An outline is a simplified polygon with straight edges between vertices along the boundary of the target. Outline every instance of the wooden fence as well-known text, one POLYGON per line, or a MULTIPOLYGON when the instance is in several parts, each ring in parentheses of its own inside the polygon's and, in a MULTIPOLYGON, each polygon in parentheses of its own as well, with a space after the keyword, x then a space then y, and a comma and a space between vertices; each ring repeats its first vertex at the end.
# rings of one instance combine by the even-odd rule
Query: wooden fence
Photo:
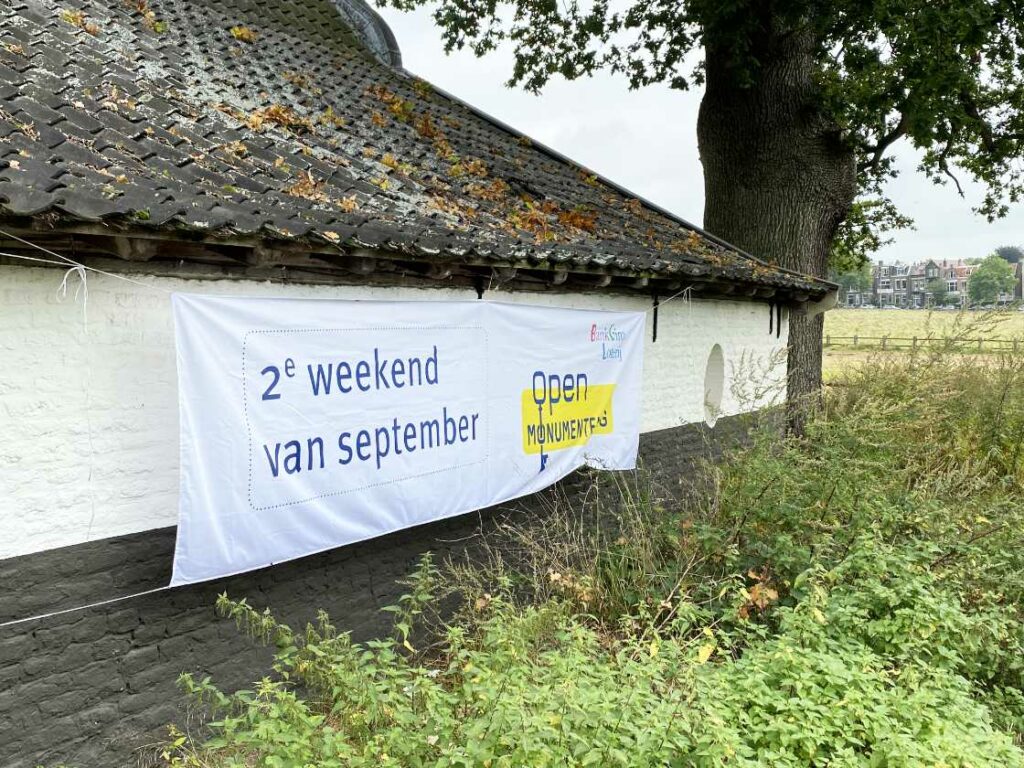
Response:
POLYGON ((883 350, 912 350, 932 348, 966 352, 1017 352, 1024 348, 1024 341, 1015 339, 922 337, 866 336, 856 335, 850 336, 825 335, 823 346, 837 348, 875 348, 883 350))

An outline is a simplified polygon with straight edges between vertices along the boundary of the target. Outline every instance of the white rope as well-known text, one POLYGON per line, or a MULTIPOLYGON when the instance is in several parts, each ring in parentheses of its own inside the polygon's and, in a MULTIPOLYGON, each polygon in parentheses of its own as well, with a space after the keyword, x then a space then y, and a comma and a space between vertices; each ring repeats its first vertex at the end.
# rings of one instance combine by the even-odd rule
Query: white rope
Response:
POLYGON ((691 285, 677 292, 668 298, 658 303, 657 307, 652 307, 645 312, 650 313, 656 309, 662 307, 671 301, 681 296, 685 296, 684 300, 688 307, 688 311, 689 313, 690 301, 690 296, 692 292, 693 286, 691 285))
POLYGON ((73 300, 77 303, 80 292, 83 298, 82 306, 83 308, 83 328, 87 327, 88 282, 87 281, 87 274, 84 267, 80 265, 72 267, 66 271, 60 285, 57 290, 58 301, 62 301, 67 298, 68 285, 67 287, 68 278, 74 273, 79 279, 79 283, 76 287, 73 300))
POLYGON ((0 629, 8 627, 68 614, 93 608, 100 607, 172 589, 170 585, 163 586, 139 592, 75 607, 22 618, 0 623, 0 629))
POLYGON ((54 265, 65 267, 67 263, 63 261, 56 261, 49 259, 45 259, 4 252, 0 252, 0 256, 25 260, 28 261, 54 265))
MULTIPOLYGON (((170 294, 174 292, 164 287, 140 281, 85 265, 68 257, 45 248, 15 235, 4 230, 0 229, 0 235, 4 236, 39 250, 61 260, 54 261, 4 252, 0 252, 0 256, 48 264, 55 264, 60 266, 71 265, 70 271, 75 271, 83 275, 86 270, 134 284, 143 287, 162 291, 170 294)), ((685 294, 685 302, 690 306, 693 287, 692 285, 678 291, 663 301, 658 303, 660 307, 685 294)), ((493 281, 493 270, 486 289, 490 291, 493 281)), ((66 295, 66 275, 61 287, 64 295, 66 295)), ((646 312, 653 312, 653 307, 646 312)), ((84 286, 85 280, 83 276, 82 281, 84 286)))
POLYGON ((118 274, 91 267, 6 231, 0 228, 0 234, 6 237, 22 243, 54 257, 60 261, 45 260, 16 254, 0 252, 1 256, 43 263, 56 264, 61 266, 70 265, 72 269, 76 270, 93 272, 145 288, 157 290, 170 294, 174 292, 165 287, 137 280, 118 274))
MULTIPOLYGON (((73 272, 80 280, 74 295, 76 302, 81 292, 83 299, 83 316, 85 316, 88 298, 87 272, 93 272, 146 288, 159 290, 169 294, 174 292, 169 289, 91 267, 0 229, 0 234, 36 249, 57 259, 47 259, 0 251, 0 256, 31 262, 66 267, 68 268, 57 290, 58 299, 63 300, 68 294, 68 279, 73 272)), ((167 585, 143 591, 74 607, 31 616, 0 623, 0 629, 105 606, 173 589, 167 585)), ((693 286, 688 286, 672 295, 658 305, 660 307, 682 296, 687 305, 689 311, 693 286)), ((646 312, 654 312, 654 306, 646 312)))

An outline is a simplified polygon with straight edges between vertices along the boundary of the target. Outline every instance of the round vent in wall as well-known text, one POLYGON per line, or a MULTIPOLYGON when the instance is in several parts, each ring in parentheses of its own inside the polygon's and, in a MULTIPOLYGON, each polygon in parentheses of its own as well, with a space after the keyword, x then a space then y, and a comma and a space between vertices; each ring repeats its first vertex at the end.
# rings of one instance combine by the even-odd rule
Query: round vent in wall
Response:
POLYGON ((724 355, 720 345, 715 344, 711 350, 706 365, 704 381, 704 420, 709 427, 714 427, 720 414, 724 391, 725 377, 725 370, 724 355))

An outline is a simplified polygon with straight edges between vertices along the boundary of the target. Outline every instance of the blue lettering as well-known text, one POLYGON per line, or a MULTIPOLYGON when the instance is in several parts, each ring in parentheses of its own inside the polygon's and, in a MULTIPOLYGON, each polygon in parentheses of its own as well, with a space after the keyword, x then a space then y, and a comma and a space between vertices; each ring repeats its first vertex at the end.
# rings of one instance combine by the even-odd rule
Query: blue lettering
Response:
POLYGON ((338 389, 343 393, 349 393, 353 390, 350 383, 347 387, 344 382, 349 382, 352 378, 352 370, 350 364, 343 361, 338 363, 336 370, 337 382, 338 389))
POLYGON ((390 439, 387 427, 380 427, 375 430, 375 443, 376 464, 378 471, 381 467, 381 459, 388 454, 390 446, 390 439))
POLYGON ((390 389, 390 385, 385 373, 385 367, 387 363, 386 357, 382 362, 379 356, 379 349, 374 347, 374 366, 376 387, 378 390, 383 389, 390 389))
POLYGON ((426 379, 429 384, 436 385, 438 382, 438 355, 437 346, 434 344, 432 355, 426 359, 425 367, 426 371, 426 379))
POLYGON ((355 370, 356 384, 360 390, 367 391, 371 388, 368 382, 364 386, 363 381, 365 380, 369 380, 371 375, 371 370, 368 362, 364 360, 361 360, 357 362, 355 370))
POLYGON ((317 364, 315 377, 312 365, 307 365, 312 391, 314 396, 318 396, 322 386, 325 394, 330 394, 332 371, 333 366, 329 363, 325 373, 323 365, 317 364))
POLYGON ((365 461, 370 458, 370 454, 368 450, 371 441, 369 432, 365 430, 361 430, 357 435, 356 440, 356 452, 360 460, 365 461), (364 454, 364 449, 367 449, 365 456, 364 454))
POLYGON ((276 443, 274 453, 272 457, 266 444, 265 443, 264 448, 272 474, 275 478, 278 476, 279 466, 279 461, 280 443, 276 443))
POLYGON ((339 450, 343 452, 343 457, 338 460, 340 464, 347 465, 351 462, 353 455, 353 450, 348 444, 348 442, 351 437, 351 432, 344 432, 339 435, 338 442, 339 450))
POLYGON ((295 474, 301 472, 301 444, 297 441, 292 440, 285 444, 285 449, 291 451, 284 456, 283 464, 285 471, 289 474, 295 474))

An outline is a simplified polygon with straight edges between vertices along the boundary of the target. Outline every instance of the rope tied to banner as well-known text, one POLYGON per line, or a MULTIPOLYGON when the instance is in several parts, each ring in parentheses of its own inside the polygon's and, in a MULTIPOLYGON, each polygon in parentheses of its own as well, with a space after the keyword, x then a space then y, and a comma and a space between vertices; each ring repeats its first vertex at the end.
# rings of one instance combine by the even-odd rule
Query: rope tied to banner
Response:
MULTIPOLYGON (((160 291, 172 295, 174 290, 159 285, 134 279, 115 273, 89 266, 4 230, 0 228, 0 234, 37 250, 55 258, 47 259, 0 251, 0 256, 32 262, 67 267, 67 271, 57 291, 59 299, 66 298, 68 290, 67 281, 72 272, 79 276, 80 284, 73 297, 76 302, 81 291, 83 298, 83 310, 88 297, 87 272, 92 272, 148 289, 160 291)), ((682 296, 688 308, 688 320, 693 287, 689 285, 673 294, 664 300, 660 300, 644 314, 649 314, 668 303, 682 296)), ((488 283, 487 290, 491 289, 488 283)))
MULTIPOLYGON (((0 228, 0 235, 23 244, 40 252, 47 258, 0 251, 0 256, 44 265, 64 268, 64 274, 55 291, 58 301, 65 301, 70 294, 76 304, 81 296, 83 310, 83 324, 87 319, 89 292, 89 272, 95 273, 146 289, 156 290, 166 294, 173 294, 172 290, 163 286, 135 279, 87 265, 0 228), (73 277, 78 281, 72 294, 69 282, 73 277)), ((0 622, 0 629, 16 626, 102 607, 170 590, 176 588, 169 585, 158 587, 72 607, 0 622)), ((648 314, 681 297, 687 305, 687 312, 690 317, 693 286, 689 285, 679 290, 647 310, 644 314, 648 314)))
POLYGON ((101 607, 136 598, 169 590, 173 588, 169 584, 159 587, 121 596, 74 607, 21 618, 0 623, 0 629, 30 622, 69 614, 93 608, 101 607))
POLYGON ((88 272, 92 272, 145 288, 172 294, 173 291, 165 287, 141 281, 86 265, 67 256, 61 254, 2 229, 0 229, 0 235, 21 243, 54 258, 48 259, 0 251, 0 256, 24 261, 64 267, 66 271, 56 291, 57 299, 61 302, 67 298, 69 289, 68 280, 74 274, 79 280, 73 296, 73 300, 76 304, 80 296, 82 297, 83 317, 83 327, 87 322, 88 294, 88 272))

